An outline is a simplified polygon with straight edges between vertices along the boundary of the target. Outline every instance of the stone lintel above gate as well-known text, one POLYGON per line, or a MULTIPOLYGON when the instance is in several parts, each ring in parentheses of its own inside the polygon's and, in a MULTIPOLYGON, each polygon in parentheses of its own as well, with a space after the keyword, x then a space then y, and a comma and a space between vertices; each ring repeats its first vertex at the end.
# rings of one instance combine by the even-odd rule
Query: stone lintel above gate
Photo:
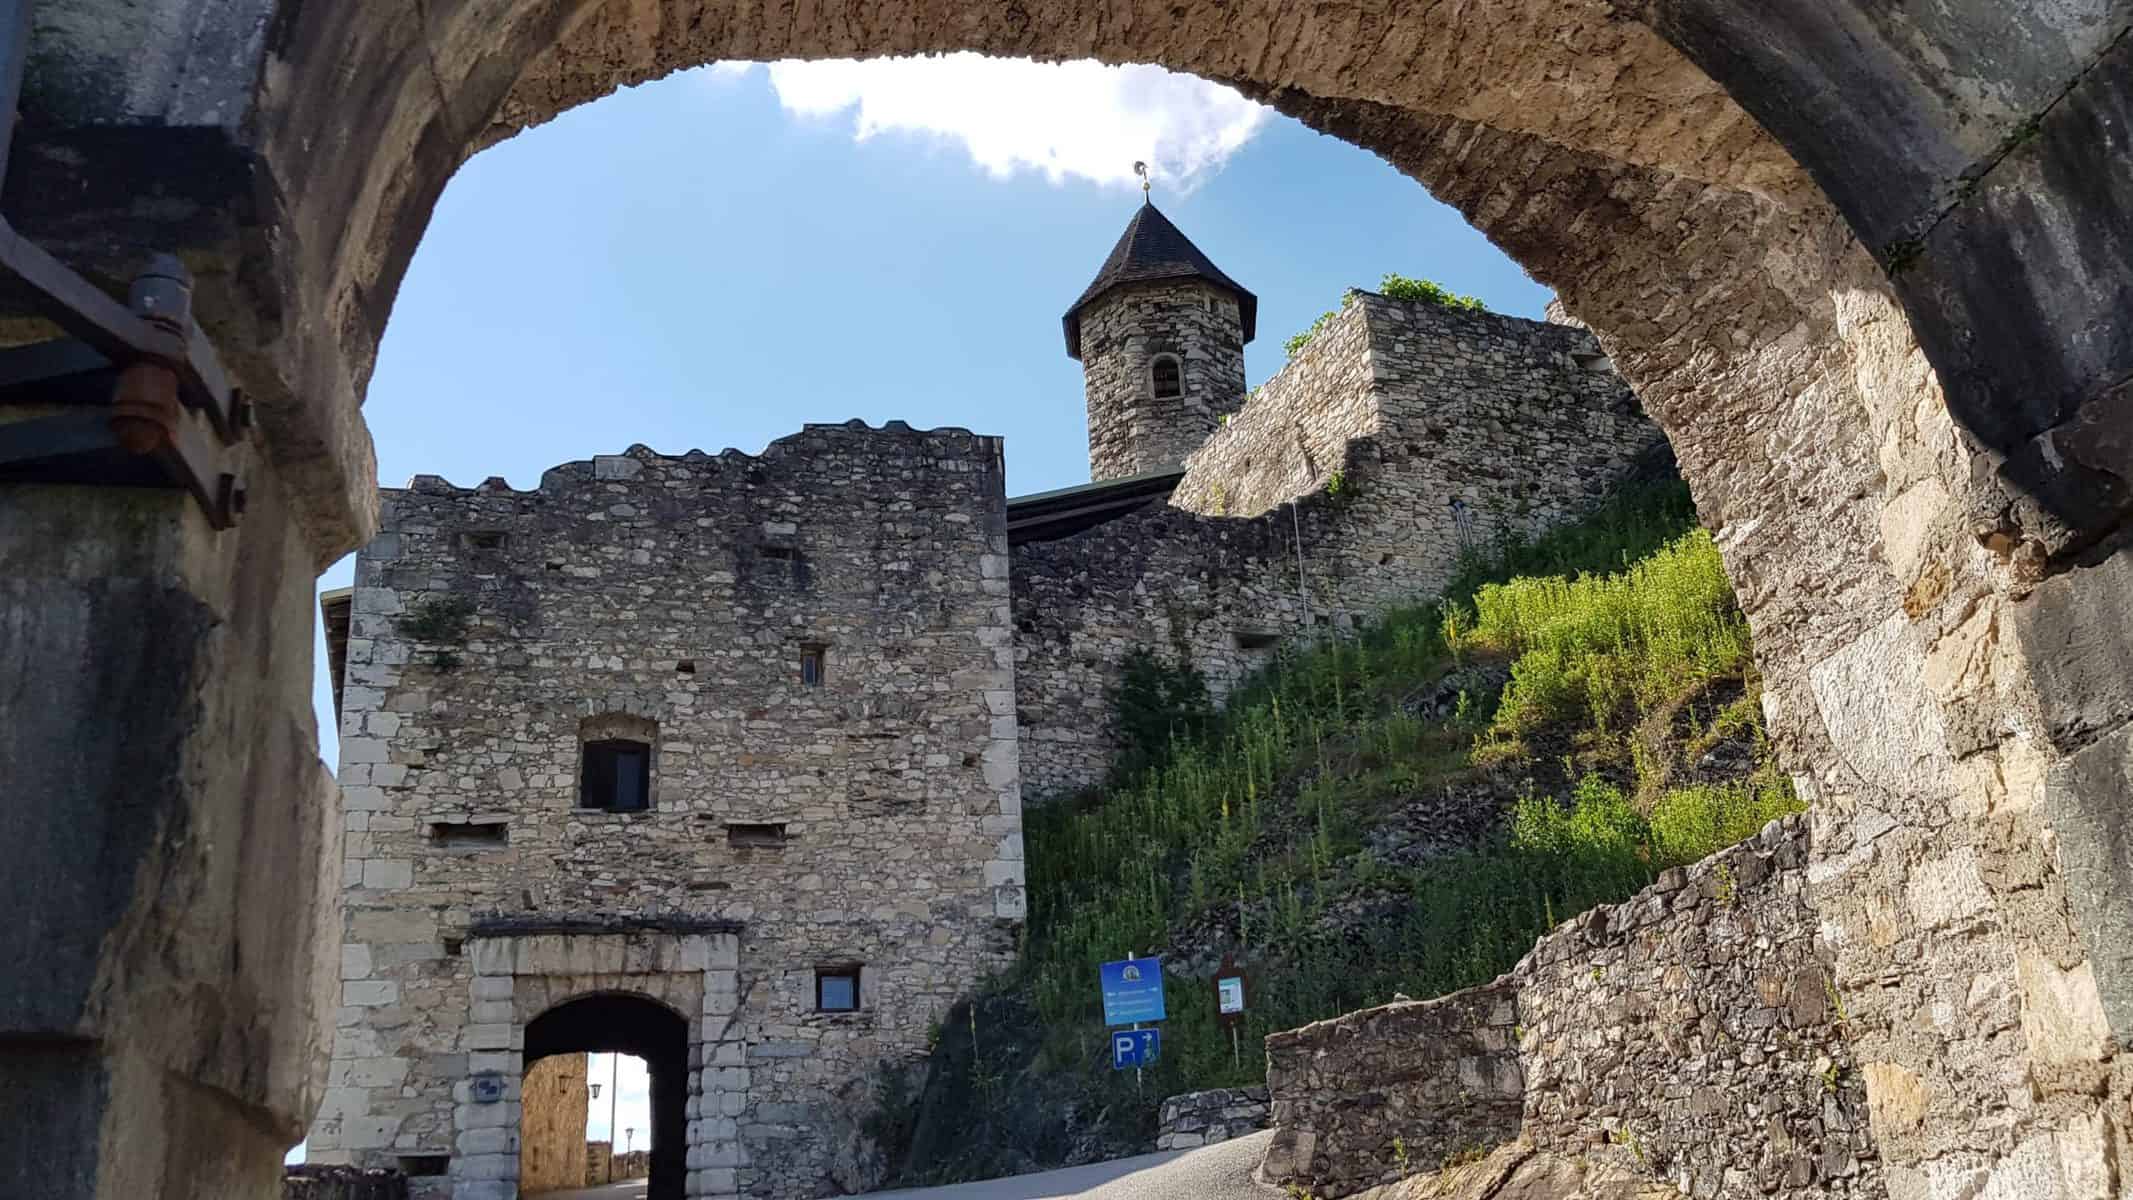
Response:
POLYGON ((540 976, 565 977, 666 974, 738 968, 739 926, 733 922, 677 921, 662 929, 640 921, 625 927, 603 929, 578 921, 513 920, 503 921, 477 920, 470 929, 466 948, 478 977, 540 976))

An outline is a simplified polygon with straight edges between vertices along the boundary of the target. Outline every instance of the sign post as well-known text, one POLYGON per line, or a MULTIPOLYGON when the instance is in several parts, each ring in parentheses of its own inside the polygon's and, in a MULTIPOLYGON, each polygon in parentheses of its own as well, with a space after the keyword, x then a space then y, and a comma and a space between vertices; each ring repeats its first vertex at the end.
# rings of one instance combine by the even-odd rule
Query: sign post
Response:
POLYGON ((1138 957, 1100 964, 1100 977, 1105 1025, 1110 1026, 1130 1025, 1164 1020, 1166 1015, 1161 959, 1138 957))
POLYGON ((1129 1066, 1135 1070, 1137 1092, 1142 1084, 1142 1068, 1156 1060, 1160 1047, 1160 1031, 1140 1028, 1140 1023, 1162 1021, 1166 1016, 1161 959, 1136 957, 1100 964, 1100 985, 1106 1026, 1132 1026, 1128 1031, 1113 1030, 1111 1041, 1113 1070, 1122 1070, 1129 1066))
POLYGON ((1154 1064, 1160 1057, 1160 1031, 1155 1029, 1134 1029, 1130 1030, 1115 1030, 1110 1034, 1113 1070, 1132 1068, 1138 1072, 1142 1067, 1154 1064))
POLYGON ((1239 1027, 1244 1020, 1247 1007, 1248 974, 1236 965, 1230 956, 1226 955, 1213 980, 1218 1019, 1229 1028, 1232 1043, 1233 1066, 1241 1068, 1241 1051, 1239 1043, 1239 1027))

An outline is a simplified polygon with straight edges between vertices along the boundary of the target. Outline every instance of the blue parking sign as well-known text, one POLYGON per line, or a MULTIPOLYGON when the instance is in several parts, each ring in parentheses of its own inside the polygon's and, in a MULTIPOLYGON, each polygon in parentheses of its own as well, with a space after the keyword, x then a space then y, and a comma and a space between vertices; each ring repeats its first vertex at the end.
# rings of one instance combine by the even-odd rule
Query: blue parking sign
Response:
POLYGON ((1110 1034, 1113 1070, 1134 1069, 1155 1065, 1160 1053, 1160 1035, 1157 1029, 1119 1030, 1110 1034))
POLYGON ((1166 1016, 1161 963, 1159 958, 1134 958, 1100 964, 1100 980, 1105 1024, 1109 1027, 1164 1020, 1166 1016))

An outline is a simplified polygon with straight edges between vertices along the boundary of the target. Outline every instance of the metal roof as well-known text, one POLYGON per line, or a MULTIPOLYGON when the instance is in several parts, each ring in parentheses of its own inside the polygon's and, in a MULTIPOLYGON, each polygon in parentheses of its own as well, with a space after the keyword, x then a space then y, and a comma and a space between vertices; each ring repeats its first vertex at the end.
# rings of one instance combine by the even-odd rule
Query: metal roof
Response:
POLYGON ((1007 522, 1010 544, 1053 540, 1089 529, 1147 505, 1167 500, 1185 473, 1181 465, 1113 480, 1099 481, 1007 500, 1007 522))

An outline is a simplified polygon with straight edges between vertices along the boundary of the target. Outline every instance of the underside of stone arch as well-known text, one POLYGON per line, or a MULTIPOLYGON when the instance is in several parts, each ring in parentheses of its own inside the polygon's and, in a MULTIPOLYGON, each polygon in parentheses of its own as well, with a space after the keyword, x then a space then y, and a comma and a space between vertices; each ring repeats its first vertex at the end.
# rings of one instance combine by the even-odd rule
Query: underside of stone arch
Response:
MULTIPOLYGON (((1592 325, 1671 438, 1755 628, 1773 735, 1815 808, 1813 884, 1893 1181, 1935 1198, 2017 1185, 2068 1197, 2123 1170, 2129 1067, 2116 1047, 2133 1022, 2133 882, 2123 825, 2133 794, 2133 559, 2124 548, 2133 464, 2133 10, 2109 0, 1897 9, 1857 0, 1743 6, 1714 0, 1500 0, 1411 4, 894 2, 777 6, 742 0, 494 0, 394 8, 316 3, 183 4, 195 21, 85 20, 93 0, 44 4, 5 206, 11 220, 85 271, 117 279, 145 247, 183 251, 201 277, 200 310, 261 410, 253 516, 217 541, 174 508, 116 514, 16 489, 0 540, 16 571, 0 611, 50 634, 0 675, 0 696, 36 695, 0 762, 60 814, 120 788, 120 776, 44 775, 31 749, 107 734, 148 748, 164 830, 89 868, 96 846, 24 841, 23 854, 121 878, 102 908, 26 925, 72 945, 56 998, 0 1010, 9 1031, 69 1030, 67 1078, 189 1079, 256 1127, 299 1128, 315 1099, 323 984, 243 974, 276 953, 218 954, 217 936, 256 950, 269 931, 183 925, 179 898, 205 893, 242 912, 247 854, 330 864, 317 812, 273 797, 319 794, 297 613, 308 612, 308 571, 368 536, 374 483, 359 404, 401 274, 446 179, 479 148, 612 88, 708 61, 957 51, 1153 63, 1227 82, 1386 158, 1461 211, 1592 325), (203 633, 157 645, 158 684, 59 667, 96 658, 94 631, 184 617, 203 633), (278 996, 264 1033, 225 1039, 227 1012, 159 1003, 172 990, 278 996), (90 605, 115 579, 175 579, 182 613, 90 605), (271 670, 205 631, 216 627, 289 648, 271 670), (240 763, 186 776, 176 763, 227 763, 234 729, 263 729, 240 763), (177 828, 249 828, 247 847, 178 840, 177 828)), ((113 1144, 83 1157, 91 1181, 157 1175, 150 1151, 113 1144)), ((212 1180, 229 1195, 263 1178, 256 1135, 212 1180)), ((0 962, 50 951, 17 931, 0 962)), ((31 1122, 19 1136, 78 1139, 31 1122)), ((47 904, 31 881, 15 907, 47 904)))

